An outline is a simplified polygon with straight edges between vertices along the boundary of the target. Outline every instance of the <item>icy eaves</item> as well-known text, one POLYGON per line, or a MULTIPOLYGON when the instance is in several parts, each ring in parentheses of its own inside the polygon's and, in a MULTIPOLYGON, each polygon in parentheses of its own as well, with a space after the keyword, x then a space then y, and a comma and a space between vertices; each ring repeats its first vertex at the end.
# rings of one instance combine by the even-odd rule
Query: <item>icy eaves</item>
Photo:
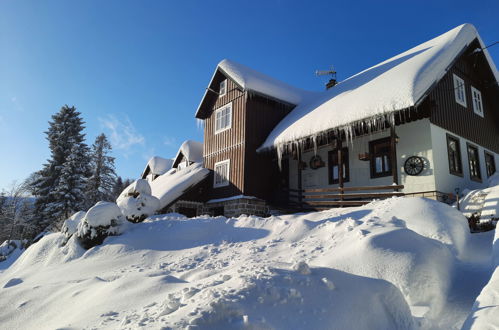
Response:
MULTIPOLYGON (((395 111, 415 106, 422 100, 432 85, 441 79, 454 61, 473 40, 478 39, 482 48, 484 45, 473 25, 464 24, 437 37, 361 72, 343 81, 329 90, 324 92, 317 97, 309 97, 302 102, 277 125, 260 148, 259 151, 275 147, 279 149, 292 142, 315 136, 319 134, 334 129, 347 131, 347 137, 352 125, 367 120, 370 125, 377 121, 389 119, 395 111)), ((496 68, 489 54, 485 48, 484 53, 498 82, 499 80, 496 68)))

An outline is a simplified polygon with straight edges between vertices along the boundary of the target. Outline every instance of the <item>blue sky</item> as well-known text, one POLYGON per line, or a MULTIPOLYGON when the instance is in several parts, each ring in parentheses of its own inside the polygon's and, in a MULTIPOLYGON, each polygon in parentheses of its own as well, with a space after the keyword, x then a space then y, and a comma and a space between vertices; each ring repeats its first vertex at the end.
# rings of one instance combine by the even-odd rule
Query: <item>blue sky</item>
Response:
MULTIPOLYGON (((344 1, 96 1, 42 1, 0 0, 0 189, 5 188, 14 180, 20 181, 40 168, 50 155, 44 133, 51 116, 65 104, 77 106, 86 123, 86 131, 89 146, 101 131, 109 136, 113 145, 118 175, 136 179, 150 156, 173 157, 182 141, 189 139, 202 140, 202 130, 197 128, 194 113, 217 63, 224 58, 229 58, 301 88, 321 91, 327 78, 314 77, 314 71, 335 66, 340 80, 466 22, 475 24, 486 45, 499 40, 499 1, 344 1)), ((499 60, 499 45, 488 49, 497 64, 499 60)))

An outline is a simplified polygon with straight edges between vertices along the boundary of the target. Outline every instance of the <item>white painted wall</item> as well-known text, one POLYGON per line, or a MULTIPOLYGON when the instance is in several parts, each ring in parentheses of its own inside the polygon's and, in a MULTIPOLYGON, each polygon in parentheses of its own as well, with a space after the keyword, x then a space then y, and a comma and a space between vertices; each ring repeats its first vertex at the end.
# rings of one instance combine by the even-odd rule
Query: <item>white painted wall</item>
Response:
MULTIPOLYGON (((430 123, 428 119, 424 119, 396 127, 396 132, 399 137, 399 142, 397 145, 397 160, 399 179, 399 183, 405 185, 404 192, 418 192, 435 190, 435 185, 433 164, 433 156, 431 145, 430 123), (405 174, 403 167, 405 160, 409 157, 414 155, 420 156, 425 159, 426 164, 425 168, 421 174, 417 176, 409 176, 405 174)), ((391 175, 386 177, 370 179, 370 166, 369 161, 360 161, 357 156, 361 153, 369 153, 369 141, 375 140, 389 136, 389 129, 372 135, 355 138, 352 142, 347 145, 349 152, 350 181, 344 183, 345 187, 354 186, 387 185, 393 184, 391 175)), ((328 152, 332 148, 329 146, 320 147, 317 153, 327 165, 325 167, 314 170, 310 169, 309 164, 310 159, 314 154, 313 150, 303 154, 302 158, 307 164, 307 168, 302 171, 303 188, 315 188, 332 187, 338 185, 329 185, 328 180, 328 152)), ((297 188, 297 160, 290 160, 290 188, 297 188)))
MULTIPOLYGON (((459 188, 461 191, 466 188, 469 189, 477 189, 487 187, 487 177, 485 163, 484 148, 479 145, 430 123, 432 145, 435 156, 434 159, 436 175, 436 189, 443 192, 454 193, 456 188, 459 188), (462 177, 450 174, 449 170, 446 133, 448 133, 459 139, 460 143, 461 156, 463 172, 463 176, 462 177), (482 182, 477 182, 470 179, 469 167, 467 149, 467 142, 477 147, 478 147, 479 158, 482 180, 482 182)), ((499 154, 493 152, 487 149, 486 150, 494 155, 495 159, 496 167, 498 166, 499 154)))

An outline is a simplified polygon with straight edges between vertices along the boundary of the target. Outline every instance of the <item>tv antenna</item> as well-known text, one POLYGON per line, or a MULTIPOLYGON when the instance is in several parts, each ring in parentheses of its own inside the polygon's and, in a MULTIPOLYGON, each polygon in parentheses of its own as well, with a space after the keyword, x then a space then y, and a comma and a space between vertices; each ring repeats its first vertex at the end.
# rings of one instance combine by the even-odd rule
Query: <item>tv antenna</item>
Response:
POLYGON ((331 88, 337 84, 336 75, 337 72, 334 69, 332 65, 330 69, 331 70, 316 70, 315 73, 316 76, 321 76, 330 75, 331 77, 331 78, 326 84, 326 89, 330 89, 331 88))

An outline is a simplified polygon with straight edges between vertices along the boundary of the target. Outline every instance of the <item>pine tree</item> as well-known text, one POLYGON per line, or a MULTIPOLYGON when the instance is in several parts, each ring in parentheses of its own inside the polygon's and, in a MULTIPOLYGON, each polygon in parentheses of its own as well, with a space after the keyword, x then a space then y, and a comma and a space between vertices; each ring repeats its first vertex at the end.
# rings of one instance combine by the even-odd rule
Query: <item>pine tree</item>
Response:
POLYGON ((114 201, 114 189, 116 181, 116 176, 114 162, 114 158, 109 155, 112 149, 111 145, 104 134, 100 134, 96 139, 92 146, 91 159, 91 175, 88 180, 86 192, 87 198, 87 206, 90 207, 99 201, 114 201))
POLYGON ((68 215, 81 209, 84 196, 83 185, 89 175, 88 147, 84 142, 83 126, 84 122, 76 108, 64 105, 59 112, 52 116, 52 121, 49 122, 49 129, 46 133, 51 153, 51 157, 42 170, 36 173, 31 189, 37 198, 35 205, 35 211, 37 215, 37 221, 41 230, 52 223, 62 220, 68 215))

